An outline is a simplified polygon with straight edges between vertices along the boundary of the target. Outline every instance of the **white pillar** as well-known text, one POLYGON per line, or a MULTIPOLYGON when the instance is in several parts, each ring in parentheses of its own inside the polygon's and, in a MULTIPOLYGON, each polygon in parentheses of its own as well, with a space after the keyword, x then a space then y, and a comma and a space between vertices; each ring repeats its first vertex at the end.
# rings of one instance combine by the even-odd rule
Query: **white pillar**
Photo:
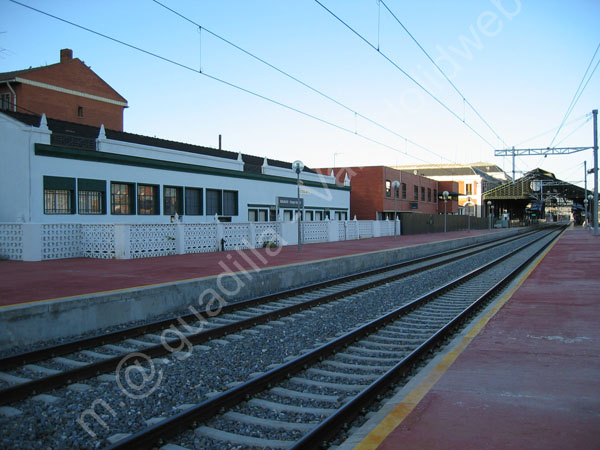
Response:
POLYGON ((328 242, 335 242, 339 241, 339 228, 338 221, 328 220, 330 221, 326 221, 328 229, 328 242))
POLYGON ((176 226, 175 236, 176 250, 176 254, 185 254, 185 225, 181 223, 177 223, 176 226))
MULTIPOLYGON (((249 222, 249 224, 248 237, 251 248, 257 246, 257 241, 256 224, 253 222, 249 222)), ((263 243, 258 243, 259 245, 263 243)))
POLYGON ((286 245, 297 245, 298 241, 297 225, 295 222, 287 221, 281 221, 281 234, 283 241, 285 241, 286 245))
POLYGON ((115 224, 115 259, 131 259, 130 244, 130 226, 126 224, 115 224))
POLYGON ((22 226, 23 251, 22 256, 23 261, 42 261, 42 249, 41 224, 24 223, 22 226))
POLYGON ((220 222, 216 222, 216 241, 217 239, 216 245, 217 251, 221 251, 222 250, 221 243, 223 238, 224 240, 224 223, 220 222))

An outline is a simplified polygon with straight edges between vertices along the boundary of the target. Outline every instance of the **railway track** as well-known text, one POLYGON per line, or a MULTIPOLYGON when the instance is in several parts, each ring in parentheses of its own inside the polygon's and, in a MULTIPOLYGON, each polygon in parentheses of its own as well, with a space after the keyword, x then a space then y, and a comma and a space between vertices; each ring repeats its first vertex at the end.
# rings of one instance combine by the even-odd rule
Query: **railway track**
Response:
POLYGON ((226 305, 218 310, 213 309, 198 313, 175 317, 98 336, 0 359, 0 381, 3 385, 0 391, 0 405, 7 405, 60 387, 89 379, 115 370, 123 364, 136 364, 142 361, 136 354, 143 353, 144 358, 159 358, 187 345, 198 345, 217 339, 335 301, 341 298, 447 264, 517 241, 526 239, 533 232, 481 244, 474 245, 320 283, 245 301, 226 305))
MULTIPOLYGON (((310 355, 327 339, 346 334, 364 322, 389 313, 403 303, 412 302, 414 292, 425 293, 434 273, 448 274, 469 267, 479 267, 481 261, 504 252, 506 248, 520 248, 537 233, 533 232, 510 238, 449 252, 267 297, 234 304, 213 318, 209 314, 195 325, 197 330, 179 328, 193 344, 194 358, 179 360, 176 353, 163 357, 169 353, 157 332, 149 333, 148 328, 162 329, 175 321, 162 321, 162 328, 157 323, 125 331, 125 340, 95 348, 89 347, 71 354, 46 360, 38 353, 23 355, 27 369, 12 356, 12 371, 0 362, 3 371, 0 375, 18 376, 69 367, 72 359, 82 366, 11 386, 0 395, 0 402, 22 411, 27 416, 22 434, 28 437, 35 425, 25 425, 39 415, 52 417, 50 429, 61 430, 65 422, 60 417, 70 410, 71 423, 90 403, 93 409, 99 399, 117 399, 109 403, 117 409, 128 409, 127 426, 123 426, 121 419, 103 415, 99 425, 88 419, 92 436, 102 441, 92 440, 80 429, 70 431, 78 439, 76 447, 93 448, 115 442, 127 430, 139 430, 152 423, 161 422, 186 408, 195 408, 210 398, 215 399, 235 393, 241 383, 258 380, 287 361, 310 355), (125 399, 117 388, 120 363, 129 358, 128 363, 146 367, 148 362, 169 374, 151 401, 125 399), (172 396, 172 408, 164 408, 164 395, 172 396), (68 385, 68 390, 62 389, 45 396, 41 392, 68 385), (328 322, 348 314, 338 324, 328 322), (89 380, 84 384, 76 383, 81 379, 89 380), (96 375, 115 370, 114 374, 96 375), (392 300, 382 298, 392 293, 392 300), (300 336, 305 342, 295 343, 300 336), (98 363, 96 354, 103 354, 98 363), (177 386, 169 391, 170 384, 177 386)), ((359 362, 365 368, 383 366, 384 361, 397 360, 400 351, 392 346, 396 337, 389 335, 390 344, 373 337, 379 350, 373 355, 373 347, 352 345, 326 367, 313 367, 309 379, 314 383, 299 390, 298 386, 287 384, 252 402, 252 408, 262 411, 281 399, 281 394, 294 395, 282 402, 300 407, 308 396, 320 399, 318 406, 327 416, 309 418, 309 423, 326 419, 335 407, 341 407, 356 392, 339 389, 342 384, 367 385, 372 374, 357 372, 355 381, 343 383, 326 377, 359 362), (327 403, 333 396, 338 400, 338 405, 327 403), (331 390, 335 382, 339 390, 331 390)), ((260 412, 253 420, 251 412, 234 409, 214 421, 229 423, 229 433, 241 426, 248 427, 247 436, 293 443, 309 432, 308 423, 288 431, 277 425, 275 435, 263 422, 273 418, 260 412)), ((223 406, 221 405, 206 419, 193 419, 190 423, 194 429, 204 426, 181 444, 194 448, 194 440, 201 439, 209 447, 223 440, 215 438, 211 429, 227 432, 227 426, 209 423, 223 406)), ((281 410, 276 415, 289 418, 282 422, 303 423, 305 413, 281 410)), ((157 438, 161 440, 190 426, 177 425, 168 433, 157 438)), ((11 442, 10 434, 19 435, 19 427, 11 425, 4 442, 11 442)), ((426 316, 440 316, 444 308, 427 311, 426 316)), ((182 340, 170 340, 170 349, 176 349, 182 340)), ((55 445, 62 445, 65 439, 51 436, 55 445)), ((412 344, 418 333, 414 330, 406 345, 412 344)), ((287 383, 293 383, 299 376, 291 376, 287 383)), ((32 442, 24 442, 20 448, 27 448, 32 442)))
POLYGON ((511 280, 555 239, 561 231, 549 231, 508 253, 428 293, 271 370, 121 440, 112 445, 110 449, 147 448, 169 442, 186 447, 226 448, 233 445, 243 448, 279 448, 312 449, 327 446, 329 442, 372 402, 393 384, 410 375, 414 368, 474 313, 493 298, 511 280))

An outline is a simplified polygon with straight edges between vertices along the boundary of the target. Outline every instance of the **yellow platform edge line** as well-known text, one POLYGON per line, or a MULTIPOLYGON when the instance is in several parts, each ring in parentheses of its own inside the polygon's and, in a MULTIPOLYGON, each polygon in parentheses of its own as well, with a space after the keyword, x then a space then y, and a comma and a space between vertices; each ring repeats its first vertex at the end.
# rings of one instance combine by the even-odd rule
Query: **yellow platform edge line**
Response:
POLYGON ((423 381, 407 394, 403 401, 398 404, 379 425, 372 430, 353 450, 372 450, 377 448, 395 428, 399 426, 440 379, 464 350, 494 316, 515 293, 559 240, 558 238, 538 258, 534 264, 521 276, 516 284, 473 326, 454 348, 449 351, 424 379, 423 381))

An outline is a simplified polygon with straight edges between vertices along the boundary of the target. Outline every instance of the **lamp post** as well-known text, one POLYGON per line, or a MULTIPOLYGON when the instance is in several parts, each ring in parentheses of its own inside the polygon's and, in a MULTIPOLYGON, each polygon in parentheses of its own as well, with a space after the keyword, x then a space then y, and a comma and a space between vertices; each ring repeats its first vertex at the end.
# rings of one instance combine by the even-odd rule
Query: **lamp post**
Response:
POLYGON ((447 200, 449 196, 449 192, 447 191, 443 191, 442 196, 443 196, 444 204, 444 231, 446 234, 447 230, 447 200))
POLYGON ((590 225, 590 220, 593 220, 593 210, 594 212, 593 202, 594 196, 591 194, 589 194, 587 200, 588 198, 589 210, 589 217, 587 214, 587 207, 586 210, 586 217, 589 229, 591 232, 594 221, 590 225))
POLYGON ((588 215, 587 211, 588 203, 588 199, 586 198, 584 198, 584 202, 583 200, 585 212, 584 227, 587 227, 588 223, 588 215))
POLYGON ((397 232, 396 228, 397 224, 396 225, 397 217, 397 202, 399 191, 400 182, 397 180, 392 181, 392 186, 394 190, 395 198, 394 220, 394 240, 398 239, 397 238, 397 232))
POLYGON ((304 168, 304 164, 299 160, 297 160, 292 163, 292 169, 296 172, 297 176, 297 210, 298 232, 298 252, 302 251, 301 221, 300 204, 300 174, 304 168))
POLYGON ((492 211, 492 203, 489 199, 487 202, 487 203, 489 211, 489 229, 491 232, 492 226, 492 211))
POLYGON ((468 223, 468 232, 470 232, 470 206, 473 205, 469 196, 466 203, 465 201, 465 206, 469 205, 469 208, 467 209, 468 223))

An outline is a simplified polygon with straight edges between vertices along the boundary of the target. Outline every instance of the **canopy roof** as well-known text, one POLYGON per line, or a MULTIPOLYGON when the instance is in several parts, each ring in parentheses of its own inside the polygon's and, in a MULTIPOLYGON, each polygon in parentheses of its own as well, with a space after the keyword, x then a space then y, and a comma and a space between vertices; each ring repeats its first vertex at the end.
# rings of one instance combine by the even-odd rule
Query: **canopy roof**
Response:
MULTIPOLYGON (((527 174, 513 182, 503 184, 487 191, 483 195, 483 200, 534 200, 540 198, 540 193, 543 192, 545 199, 549 196, 561 197, 569 200, 582 202, 586 195, 585 190, 579 186, 557 179, 555 175, 542 169, 538 168, 526 173, 527 174)), ((592 194, 588 189, 587 194, 592 194)))

